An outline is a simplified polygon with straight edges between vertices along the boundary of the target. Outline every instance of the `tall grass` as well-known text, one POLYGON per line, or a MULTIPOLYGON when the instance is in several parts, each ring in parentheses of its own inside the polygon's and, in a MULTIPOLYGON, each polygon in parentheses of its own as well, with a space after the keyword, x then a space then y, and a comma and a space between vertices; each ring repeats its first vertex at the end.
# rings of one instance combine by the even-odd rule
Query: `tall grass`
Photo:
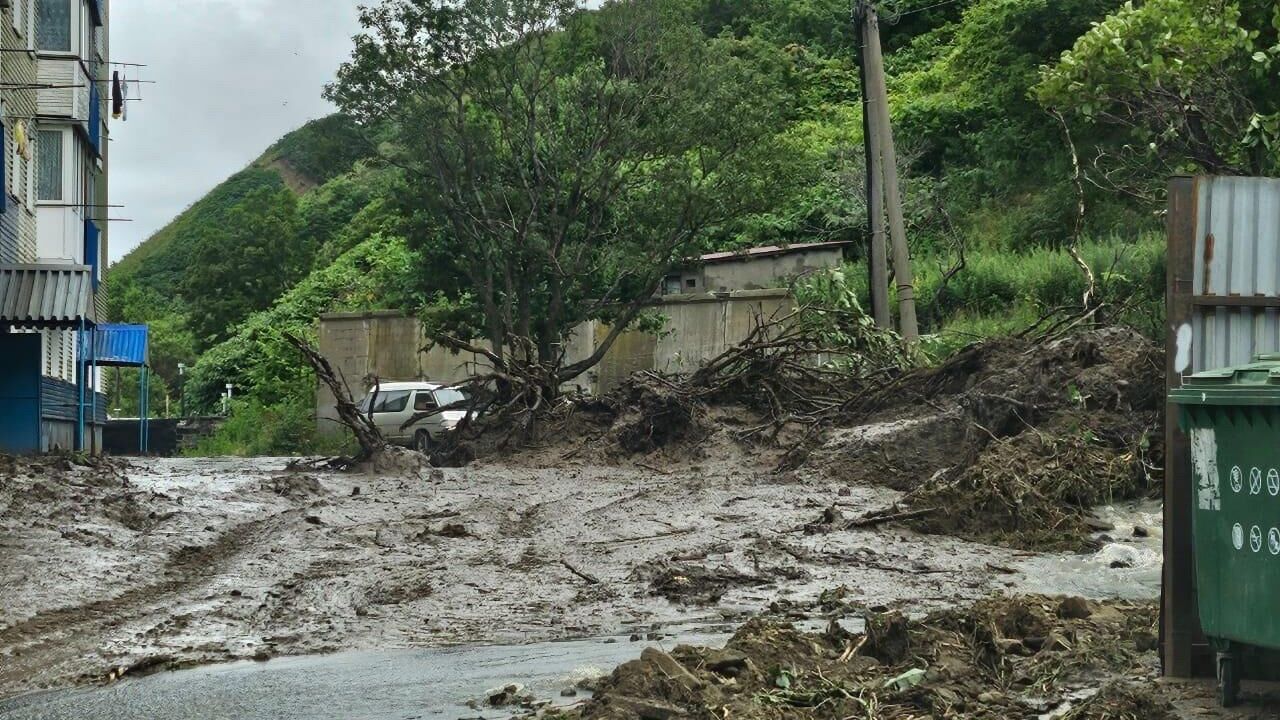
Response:
MULTIPOLYGON (((1079 306, 1087 285, 1083 274, 1066 251, 1044 248, 1023 252, 983 248, 966 251, 965 266, 944 282, 945 273, 954 265, 956 257, 918 257, 914 262, 917 310, 922 330, 948 346, 959 345, 974 339, 1005 335, 1024 329, 1055 307, 1079 306)), ((1081 254, 1096 275, 1098 295, 1110 307, 1103 312, 1110 321, 1125 323, 1156 339, 1163 331, 1164 318, 1163 299, 1165 280, 1165 243, 1162 235, 1151 231, 1132 238, 1114 236, 1082 242, 1081 254)), ((859 297, 869 298, 866 264, 857 262, 845 272, 859 288, 859 297)))

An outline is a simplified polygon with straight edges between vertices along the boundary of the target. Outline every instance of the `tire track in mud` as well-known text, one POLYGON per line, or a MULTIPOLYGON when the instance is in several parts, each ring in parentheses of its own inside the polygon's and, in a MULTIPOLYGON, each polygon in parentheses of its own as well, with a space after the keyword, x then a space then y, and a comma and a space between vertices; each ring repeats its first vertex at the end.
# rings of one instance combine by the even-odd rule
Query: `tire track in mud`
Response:
POLYGON ((38 686, 42 676, 64 677, 60 670, 65 663, 74 662, 81 667, 70 675, 92 679, 108 660, 100 654, 104 643, 113 633, 123 631, 129 623, 157 612, 172 613, 177 600, 183 595, 216 579, 245 551, 261 545, 267 537, 280 531, 287 525, 289 516, 300 516, 303 511, 292 509, 227 527, 208 544, 182 547, 171 553, 159 572, 161 580, 133 587, 118 595, 86 603, 41 612, 28 619, 0 629, 0 687, 13 688, 38 686))

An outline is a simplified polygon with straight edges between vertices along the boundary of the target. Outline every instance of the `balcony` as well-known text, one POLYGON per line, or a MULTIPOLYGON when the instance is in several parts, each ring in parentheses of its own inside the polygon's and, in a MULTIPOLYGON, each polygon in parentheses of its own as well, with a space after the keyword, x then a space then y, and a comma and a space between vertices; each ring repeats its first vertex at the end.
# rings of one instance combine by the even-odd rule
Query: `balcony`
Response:
POLYGON ((64 118, 84 123, 89 123, 95 85, 89 77, 81 60, 75 57, 53 57, 41 56, 38 62, 38 85, 50 86, 37 92, 38 113, 42 116, 64 118))

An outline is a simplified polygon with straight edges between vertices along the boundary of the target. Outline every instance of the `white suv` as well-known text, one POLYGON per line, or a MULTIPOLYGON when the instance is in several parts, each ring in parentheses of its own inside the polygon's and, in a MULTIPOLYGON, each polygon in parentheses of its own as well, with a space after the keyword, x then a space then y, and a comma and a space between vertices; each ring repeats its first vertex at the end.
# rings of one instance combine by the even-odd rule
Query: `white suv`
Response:
POLYGON ((460 405, 467 399, 462 391, 436 383, 413 381, 413 382, 383 382, 376 388, 371 388, 359 405, 361 412, 369 414, 372 399, 372 419, 388 442, 411 447, 425 453, 429 452, 433 443, 452 430, 467 416, 467 410, 460 408, 440 411, 408 424, 415 415, 454 405, 460 405))

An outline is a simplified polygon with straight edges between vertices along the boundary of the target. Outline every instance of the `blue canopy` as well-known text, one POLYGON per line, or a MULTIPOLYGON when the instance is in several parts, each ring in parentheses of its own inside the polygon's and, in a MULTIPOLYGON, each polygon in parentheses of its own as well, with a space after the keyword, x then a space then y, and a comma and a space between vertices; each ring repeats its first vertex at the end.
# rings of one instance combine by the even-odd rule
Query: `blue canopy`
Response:
POLYGON ((96 366, 133 367, 143 367, 149 365, 149 328, 145 325, 103 324, 88 332, 92 335, 94 342, 92 351, 84 360, 96 366))

